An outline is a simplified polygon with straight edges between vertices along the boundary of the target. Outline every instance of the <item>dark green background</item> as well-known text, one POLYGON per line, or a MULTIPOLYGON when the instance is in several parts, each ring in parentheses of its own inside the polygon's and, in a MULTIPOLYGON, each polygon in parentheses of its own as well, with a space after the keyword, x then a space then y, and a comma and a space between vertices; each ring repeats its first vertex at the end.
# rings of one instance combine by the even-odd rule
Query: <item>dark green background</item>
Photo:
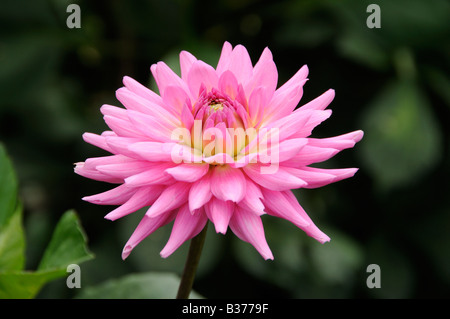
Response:
MULTIPOLYGON (((193 1, 71 1, 3 0, 0 6, 0 137, 11 156, 20 180, 20 191, 26 214, 28 268, 33 269, 48 241, 54 225, 64 211, 73 207, 78 212, 96 258, 82 265, 82 289, 128 274, 152 271, 182 272, 187 244, 166 260, 160 258, 159 253, 168 238, 170 227, 159 230, 137 247, 126 261, 120 260, 121 249, 144 212, 139 212, 116 222, 104 221, 103 216, 112 209, 83 202, 81 197, 106 190, 110 185, 85 179, 73 173, 73 163, 106 153, 83 142, 81 136, 86 131, 100 133, 107 128, 99 111, 101 104, 119 105, 114 96, 125 74, 154 88, 149 70, 151 64, 163 60, 175 67, 180 50, 187 50, 215 67, 223 41, 246 45, 255 64, 265 46, 271 48, 279 73, 279 85, 289 79, 302 65, 307 64, 310 71, 301 105, 331 88, 336 89, 336 97, 330 106, 334 115, 313 132, 314 137, 334 136, 359 129, 365 130, 365 138, 353 149, 345 151, 320 167, 360 167, 355 177, 320 189, 297 191, 298 198, 316 224, 333 239, 322 246, 287 222, 263 216, 267 239, 275 257, 275 261, 264 261, 251 246, 236 239, 232 233, 217 236, 210 227, 195 287, 197 292, 208 298, 444 298, 450 296, 449 134, 450 106, 450 2, 443 0, 415 1, 407 0, 349 1, 267 1, 245 0, 193 1), (372 2, 381 7, 381 29, 369 29, 366 25, 367 7, 372 2), (81 6, 81 29, 68 29, 66 8, 72 2, 81 6), (381 289, 369 289, 366 285, 368 264, 378 264, 381 268, 381 289)), ((64 279, 49 285, 40 293, 39 298, 70 298, 80 292, 67 289, 64 279)))

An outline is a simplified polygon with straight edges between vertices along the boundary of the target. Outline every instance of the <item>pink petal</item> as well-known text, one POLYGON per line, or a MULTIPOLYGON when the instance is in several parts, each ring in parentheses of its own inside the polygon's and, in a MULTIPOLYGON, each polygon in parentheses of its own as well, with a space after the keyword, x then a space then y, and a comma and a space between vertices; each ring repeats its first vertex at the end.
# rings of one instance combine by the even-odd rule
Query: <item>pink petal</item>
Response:
POLYGON ((358 168, 334 169, 324 169, 308 167, 300 168, 285 168, 288 172, 305 181, 307 184, 304 188, 315 188, 324 186, 353 176, 357 172, 358 168))
POLYGON ((85 162, 85 164, 86 168, 93 169, 100 165, 120 164, 124 164, 136 162, 136 160, 132 158, 127 157, 120 154, 116 155, 111 155, 98 157, 88 158, 85 162))
POLYGON ((145 99, 149 101, 158 105, 163 106, 162 100, 160 96, 135 80, 127 76, 126 75, 123 79, 123 83, 127 89, 145 99))
POLYGON ((208 92, 213 88, 218 88, 218 77, 215 69, 201 60, 197 60, 197 61, 193 63, 188 75, 187 82, 191 93, 193 97, 198 97, 200 92, 200 88, 201 88, 203 84, 208 92))
POLYGON ((209 164, 205 163, 201 164, 189 163, 182 163, 172 168, 166 169, 167 174, 168 173, 177 180, 180 181, 190 182, 194 182, 201 178, 208 172, 209 168, 209 164))
POLYGON ((188 205, 186 204, 180 208, 176 217, 175 220, 170 237, 166 245, 160 253, 162 258, 167 258, 186 241, 194 237, 201 232, 201 230, 206 226, 207 218, 204 212, 200 212, 196 214, 192 215, 189 210, 188 205))
POLYGON ((259 161, 262 163, 283 163, 288 160, 295 157, 298 153, 306 147, 309 139, 303 138, 296 138, 294 139, 290 139, 283 141, 280 143, 275 143, 275 145, 270 145, 269 149, 258 149, 259 161))
POLYGON ((271 190, 279 191, 298 188, 306 186, 307 184, 306 182, 292 174, 283 167, 281 166, 276 168, 276 173, 268 174, 264 174, 263 168, 268 166, 257 164, 249 164, 243 168, 244 172, 256 183, 263 187, 267 188, 271 190))
POLYGON ((190 183, 178 182, 174 184, 167 187, 161 194, 146 213, 150 217, 155 217, 159 215, 179 207, 187 202, 191 185, 190 183))
POLYGON ((229 59, 229 63, 226 69, 230 70, 235 76, 239 83, 243 84, 247 82, 250 78, 252 76, 253 70, 252 62, 247 50, 243 45, 237 45, 233 50, 231 54, 229 59))
POLYGON ((160 96, 164 96, 165 90, 169 86, 178 86, 184 90, 187 94, 189 92, 188 88, 185 82, 163 62, 159 62, 151 66, 151 71, 155 79, 160 92, 160 96))
POLYGON ((146 160, 154 162, 163 161, 172 161, 172 149, 178 144, 173 143, 149 142, 139 142, 131 144, 129 147, 128 145, 128 150, 133 153, 146 160))
POLYGON ((210 185, 210 173, 207 173, 204 177, 193 183, 189 193, 189 208, 192 214, 196 210, 202 207, 211 199, 212 195, 210 185))
POLYGON ((324 148, 307 145, 302 148, 298 154, 288 160, 283 162, 283 166, 296 167, 304 166, 309 165, 315 163, 319 163, 329 159, 338 153, 339 151, 333 148, 324 148))
POLYGON ((126 109, 119 107, 113 106, 111 105, 105 104, 100 107, 100 111, 103 115, 108 116, 109 116, 124 120, 127 120, 127 114, 126 109))
POLYGON ((325 148, 333 148, 337 150, 341 150, 349 148, 352 148, 355 144, 361 140, 364 134, 361 130, 360 130, 334 137, 318 139, 319 138, 309 138, 308 144, 312 146, 320 147, 325 148))
POLYGON ((125 182, 128 186, 133 187, 145 186, 159 184, 163 184, 174 179, 170 175, 165 172, 165 170, 174 166, 176 164, 170 163, 157 163, 145 171, 129 177, 125 178, 125 182))
POLYGON ((264 111, 268 102, 267 89, 263 87, 256 87, 250 95, 248 103, 249 116, 251 121, 254 127, 258 126, 264 115, 264 111))
POLYGON ((74 171, 75 173, 84 177, 98 181, 101 181, 111 183, 122 183, 123 179, 118 178, 107 175, 104 174, 96 170, 91 168, 91 169, 85 167, 85 163, 81 162, 75 164, 74 171))
POLYGON ((128 148, 135 143, 142 141, 142 139, 140 138, 124 137, 113 136, 109 136, 105 138, 105 141, 107 145, 111 151, 109 152, 116 154, 121 154, 131 158, 142 159, 144 159, 128 149, 128 148))
MULTIPOLYGON (((321 111, 322 110, 317 110, 312 112, 310 117, 308 119, 307 123, 302 127, 297 130, 292 136, 293 137, 306 137, 310 135, 311 135, 313 129, 321 123, 330 117, 332 112, 331 110, 327 110, 321 111)), ((300 111, 303 109, 300 109, 294 112, 300 111)))
POLYGON ((247 96, 251 96, 253 90, 258 87, 264 87, 266 91, 267 98, 270 100, 276 89, 277 85, 278 78, 278 74, 276 66, 273 60, 271 51, 267 48, 265 48, 259 60, 255 65, 252 76, 249 80, 244 86, 245 91, 247 96))
POLYGON ((137 161, 131 162, 125 164, 121 163, 115 164, 99 165, 95 168, 100 172, 104 174, 123 179, 127 178, 127 177, 141 173, 151 168, 153 164, 146 161, 137 161))
POLYGON ((191 68, 193 64, 193 63, 197 61, 196 57, 194 56, 190 53, 186 51, 182 51, 179 56, 180 60, 180 64, 181 76, 182 80, 187 83, 187 77, 191 68))
POLYGON ((118 136, 127 137, 141 137, 139 138, 145 137, 145 134, 138 130, 132 125, 128 119, 124 120, 116 117, 105 115, 104 120, 110 129, 114 131, 118 136))
POLYGON ((305 220, 296 207, 292 206, 290 201, 286 197, 285 192, 274 191, 267 189, 261 189, 264 197, 263 202, 266 208, 266 212, 270 214, 287 220, 293 223, 298 227, 303 228, 309 226, 310 224, 308 220, 305 220))
POLYGON ((330 89, 315 99, 304 105, 300 107, 300 109, 305 110, 323 110, 331 103, 335 96, 335 91, 332 89, 330 89))
POLYGON ((288 81, 275 91, 272 100, 269 105, 267 109, 267 114, 271 119, 273 121, 288 115, 293 111, 298 104, 302 96, 303 92, 303 85, 307 82, 308 69, 306 65, 305 65, 288 81))
POLYGON ((189 102, 191 101, 189 96, 182 87, 172 85, 168 85, 165 90, 162 96, 164 103, 169 110, 174 114, 179 116, 181 113, 183 108, 187 101, 189 102))
POLYGON ((158 197, 162 193, 163 187, 158 185, 158 186, 143 187, 139 188, 133 196, 126 202, 106 215, 105 218, 113 221, 123 217, 153 203, 158 197))
MULTIPOLYGON (((310 111, 306 111, 298 112, 294 112, 287 116, 271 123, 265 127, 270 132, 272 132, 268 129, 278 130, 279 137, 279 141, 284 141, 292 136, 301 137, 303 136, 296 136, 299 131, 302 131, 305 126, 313 115, 315 111, 310 111)), ((258 138, 262 141, 262 136, 258 138)))
POLYGON ((260 217, 250 212, 240 208, 237 206, 233 215, 230 221, 229 225, 234 234, 242 240, 247 242, 254 246, 256 250, 260 253, 265 260, 269 259, 273 260, 273 256, 271 251, 266 241, 264 232, 264 228, 260 217))
POLYGON ((252 212, 256 213, 257 215, 261 215, 265 214, 264 209, 264 205, 261 200, 263 197, 260 187, 248 178, 246 178, 246 194, 242 201, 240 201, 238 205, 243 208, 252 212))
POLYGON ((157 104, 152 102, 145 99, 125 88, 121 88, 116 91, 116 96, 119 101, 129 110, 133 110, 139 112, 150 115, 157 118, 161 121, 163 121, 169 125, 174 126, 180 126, 181 123, 179 119, 177 118, 163 107, 157 104))
POLYGON ((192 127, 194 123, 194 117, 192 113, 192 107, 185 103, 182 108, 181 115, 181 121, 184 127, 190 132, 192 127))
POLYGON ((137 188, 131 188, 124 184, 122 184, 112 189, 95 195, 87 196, 83 197, 82 200, 95 204, 100 205, 121 205, 130 199, 133 194, 137 191, 137 188))
POLYGON ((141 113, 134 111, 128 111, 128 116, 131 123, 141 132, 151 139, 155 141, 164 142, 173 142, 171 139, 171 135, 176 126, 169 126, 164 123, 162 123, 156 118, 152 116, 141 113))
POLYGON ((232 45, 228 42, 224 42, 219 60, 216 68, 217 74, 220 76, 225 70, 226 72, 227 65, 228 67, 230 57, 233 50, 232 45))
POLYGON ((330 238, 317 227, 312 221, 305 211, 298 202, 294 194, 290 191, 282 192, 292 206, 302 217, 305 220, 309 223, 309 226, 301 227, 302 231, 303 229, 307 235, 315 239, 321 243, 324 243, 330 241, 330 238))
MULTIPOLYGON (((90 144, 112 153, 114 153, 112 149, 110 147, 106 142, 106 137, 107 136, 90 133, 84 133, 82 136, 84 141, 90 144)), ((110 132, 114 134, 116 133, 110 132)))
POLYGON ((176 211, 170 213, 157 216, 158 217, 151 218, 144 214, 144 216, 135 230, 127 242, 123 250, 122 255, 122 259, 126 259, 134 248, 144 239, 155 231, 159 228, 167 224, 173 220, 176 215, 176 211))
POLYGON ((227 230, 230 220, 233 214, 235 208, 235 204, 231 201, 223 201, 213 197, 205 206, 205 211, 208 217, 213 223, 215 226, 216 233, 220 233, 225 234, 227 230))
POLYGON ((227 165, 218 165, 212 170, 211 181, 211 191, 214 196, 224 201, 230 200, 234 202, 238 202, 242 200, 245 195, 246 189, 246 183, 244 175, 240 169, 236 169, 232 168, 227 165))
POLYGON ((227 94, 231 99, 235 99, 237 95, 239 86, 236 78, 232 72, 227 70, 221 74, 218 85, 220 92, 227 94))

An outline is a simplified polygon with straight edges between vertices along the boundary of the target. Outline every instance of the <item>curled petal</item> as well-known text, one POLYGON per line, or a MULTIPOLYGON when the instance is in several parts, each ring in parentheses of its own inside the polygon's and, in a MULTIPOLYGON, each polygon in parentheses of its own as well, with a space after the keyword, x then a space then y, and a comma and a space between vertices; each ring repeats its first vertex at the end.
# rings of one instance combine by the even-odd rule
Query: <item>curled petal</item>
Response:
POLYGON ((243 199, 238 205, 246 210, 251 211, 257 214, 257 215, 261 215, 265 214, 264 208, 265 207, 261 200, 263 199, 263 195, 259 186, 250 180, 251 179, 246 178, 246 194, 243 199))
POLYGON ((161 193, 164 187, 157 185, 159 186, 154 186, 139 188, 131 197, 128 201, 123 204, 106 215, 105 218, 111 220, 115 220, 123 217, 153 203, 156 199, 161 193))
POLYGON ((137 188, 131 188, 124 184, 122 184, 112 189, 95 195, 87 196, 83 197, 82 200, 95 204, 100 205, 120 205, 124 203, 130 199, 133 194, 137 191, 137 188))
POLYGON ((307 167, 299 168, 286 168, 287 171, 293 175, 303 180, 308 184, 303 187, 305 188, 316 188, 324 186, 353 176, 358 170, 357 168, 333 169, 326 169, 307 167))
POLYGON ((84 177, 92 179, 98 181, 102 181, 116 184, 118 183, 122 183, 123 179, 107 175, 100 172, 94 168, 92 168, 86 167, 86 163, 84 162, 78 162, 80 163, 75 163, 74 171, 75 173, 84 177))
POLYGON ((176 216, 175 220, 170 237, 167 243, 163 249, 160 253, 161 257, 166 258, 169 256, 177 249, 186 241, 196 236, 205 226, 207 221, 207 217, 203 211, 193 215, 190 213, 189 208, 187 204, 186 204, 180 208, 176 216))
POLYGON ((275 165, 266 166, 258 164, 249 164, 243 169, 247 176, 249 176, 253 181, 261 186, 269 189, 278 191, 291 189, 303 187, 308 184, 303 180, 288 171, 284 167, 275 165), (268 173, 263 173, 266 168, 268 173), (270 171, 274 171, 271 174, 270 171))
POLYGON ((140 242, 159 228, 167 224, 173 220, 176 215, 176 211, 154 217, 153 218, 146 215, 144 216, 135 230, 125 245, 122 254, 122 259, 126 259, 130 254, 131 252, 140 242))
POLYGON ((264 197, 263 201, 267 212, 278 217, 285 219, 293 223, 298 227, 303 228, 309 226, 309 221, 304 219, 300 214, 300 212, 290 204, 284 193, 279 191, 274 191, 267 189, 261 189, 264 197))
POLYGON ((352 148, 355 144, 361 140, 364 134, 360 129, 356 131, 334 137, 317 139, 319 138, 309 138, 308 143, 309 145, 318 147, 329 148, 333 148, 337 150, 341 150, 349 148, 352 148))
MULTIPOLYGON (((90 144, 105 150, 111 153, 115 153, 107 143, 106 141, 107 137, 111 135, 111 134, 104 134, 100 135, 91 133, 84 133, 82 136, 84 141, 90 144)), ((108 132, 111 133, 114 135, 116 134, 113 132, 108 132)))
POLYGON ((229 225, 234 234, 242 240, 247 242, 254 246, 264 259, 273 259, 272 253, 266 241, 264 232, 264 228, 260 217, 244 209, 240 209, 237 205, 235 211, 230 221, 229 225))
POLYGON ((177 208, 186 203, 188 198, 191 185, 190 183, 179 182, 174 184, 167 187, 149 209, 146 213, 149 217, 154 217, 172 210, 177 208))

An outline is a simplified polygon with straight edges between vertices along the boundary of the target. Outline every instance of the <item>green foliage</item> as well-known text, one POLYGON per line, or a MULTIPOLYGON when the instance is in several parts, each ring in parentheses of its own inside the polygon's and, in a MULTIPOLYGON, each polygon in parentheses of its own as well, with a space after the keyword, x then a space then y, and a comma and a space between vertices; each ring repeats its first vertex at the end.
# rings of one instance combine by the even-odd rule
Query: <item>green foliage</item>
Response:
POLYGON ((36 271, 30 271, 24 270, 25 260, 25 238, 22 223, 22 205, 18 204, 15 208, 11 203, 17 203, 17 183, 14 170, 3 146, 0 144, 0 166, 1 178, 0 202, 2 206, 0 213, 0 220, 4 221, 0 228, 0 298, 17 298, 22 299, 35 297, 44 285, 53 280, 67 275, 66 269, 68 265, 85 261, 93 257, 86 245, 86 239, 77 216, 74 211, 67 211, 61 218, 57 225, 52 238, 45 252, 40 265, 36 271))
MULTIPOLYGON (((171 273, 161 272, 154 272, 152 273, 146 273, 132 274, 122 277, 119 279, 112 279, 96 286, 86 288, 79 294, 75 297, 81 299, 172 299, 176 297, 180 279, 175 275, 171 273)), ((192 291, 190 295, 190 299, 198 299, 202 298, 199 294, 194 291, 192 291)))
POLYGON ((442 137, 428 101, 420 87, 408 81, 398 81, 393 83, 389 83, 365 111, 361 123, 363 129, 366 133, 364 143, 362 143, 361 148, 364 163, 378 184, 379 188, 385 191, 389 191, 391 187, 405 186, 417 180, 429 171, 440 159, 442 137))

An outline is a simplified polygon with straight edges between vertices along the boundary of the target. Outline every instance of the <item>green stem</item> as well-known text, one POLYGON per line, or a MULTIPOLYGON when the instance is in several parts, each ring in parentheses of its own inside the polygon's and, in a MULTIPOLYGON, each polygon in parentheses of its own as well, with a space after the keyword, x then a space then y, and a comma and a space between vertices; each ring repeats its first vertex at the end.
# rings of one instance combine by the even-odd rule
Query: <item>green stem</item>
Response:
POLYGON ((192 238, 190 245, 188 254, 183 272, 180 283, 176 299, 188 299, 192 288, 196 272, 199 262, 202 250, 205 241, 207 230, 208 222, 203 229, 196 237, 192 238))

